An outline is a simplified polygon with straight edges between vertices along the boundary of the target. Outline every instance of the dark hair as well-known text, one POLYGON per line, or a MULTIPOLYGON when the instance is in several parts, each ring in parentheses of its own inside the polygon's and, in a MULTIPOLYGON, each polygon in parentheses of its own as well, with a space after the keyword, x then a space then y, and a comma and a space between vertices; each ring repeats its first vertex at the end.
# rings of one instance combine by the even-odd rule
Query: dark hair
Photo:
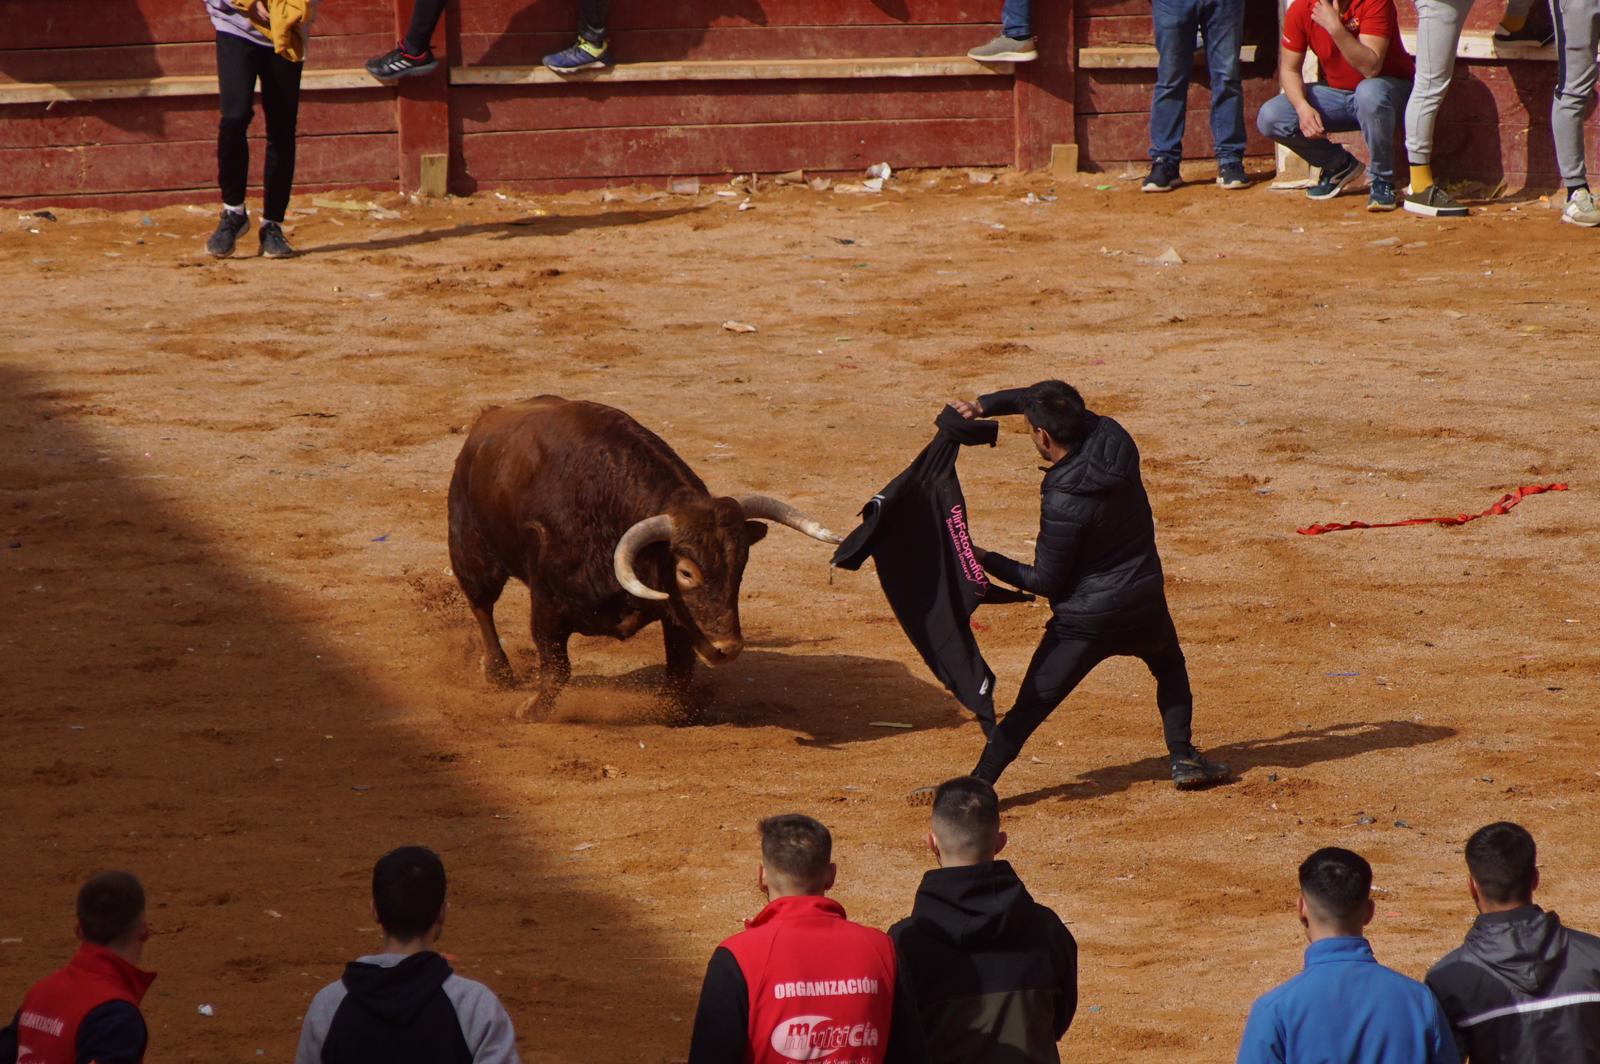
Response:
POLYGON ((1022 400, 1022 412, 1033 427, 1045 429, 1056 442, 1069 447, 1075 446, 1084 439, 1088 431, 1088 420, 1086 407, 1078 391, 1070 385, 1058 380, 1046 380, 1027 387, 1022 400))
POLYGON ((94 945, 106 946, 118 942, 132 930, 146 910, 146 898, 141 883, 133 874, 123 871, 108 871, 94 877, 84 884, 77 897, 76 912, 83 938, 94 945))
POLYGON ((422 846, 405 846, 385 854, 374 866, 372 881, 373 900, 379 922, 390 937, 406 941, 418 939, 428 932, 437 921, 444 904, 447 884, 444 866, 438 854, 422 846))
POLYGON ((936 831, 941 837, 941 843, 961 852, 955 855, 963 858, 977 856, 994 844, 1000 822, 998 797, 992 785, 978 777, 964 776, 945 781, 936 788, 932 808, 932 818, 936 831))
POLYGON ((1469 871, 1488 901, 1499 903, 1530 900, 1535 886, 1537 853, 1534 839, 1526 829, 1512 822, 1496 822, 1478 829, 1469 839, 1464 850, 1469 871))
POLYGON ((784 814, 763 819, 759 825, 763 862, 770 872, 776 872, 798 886, 820 887, 826 878, 831 858, 832 839, 829 830, 816 819, 800 814, 784 814))
POLYGON ((1370 896, 1372 873, 1370 864, 1358 854, 1343 848, 1327 847, 1314 852, 1299 867, 1299 882, 1303 893, 1318 909, 1320 913, 1333 920, 1344 921, 1356 915, 1370 896))

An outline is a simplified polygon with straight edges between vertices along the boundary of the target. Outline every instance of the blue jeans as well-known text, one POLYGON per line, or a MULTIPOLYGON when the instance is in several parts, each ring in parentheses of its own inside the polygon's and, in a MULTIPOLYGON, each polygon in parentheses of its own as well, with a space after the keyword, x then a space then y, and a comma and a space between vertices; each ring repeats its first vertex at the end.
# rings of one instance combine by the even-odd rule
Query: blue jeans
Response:
POLYGON ((1188 92, 1196 47, 1197 30, 1203 37, 1211 87, 1211 123, 1216 157, 1223 162, 1241 162, 1246 144, 1239 52, 1243 30, 1244 0, 1153 0, 1152 11, 1159 59, 1157 79, 1151 106, 1151 159, 1176 163, 1181 160, 1188 92))
POLYGON ((1002 31, 1005 37, 1019 40, 1031 37, 1031 0, 1004 0, 1002 12, 1002 31))
MULTIPOLYGON (((1333 88, 1323 84, 1306 84, 1305 90, 1308 101, 1321 117, 1326 131, 1332 133, 1360 130, 1370 156, 1369 176, 1393 183, 1394 177, 1394 138, 1397 118, 1404 108, 1412 86, 1410 79, 1391 77, 1365 78, 1354 91, 1333 88)), ((1326 168, 1342 161, 1345 149, 1327 138, 1310 138, 1301 134, 1298 114, 1286 96, 1280 94, 1262 107, 1258 115, 1258 127, 1261 133, 1298 154, 1314 167, 1326 168)))

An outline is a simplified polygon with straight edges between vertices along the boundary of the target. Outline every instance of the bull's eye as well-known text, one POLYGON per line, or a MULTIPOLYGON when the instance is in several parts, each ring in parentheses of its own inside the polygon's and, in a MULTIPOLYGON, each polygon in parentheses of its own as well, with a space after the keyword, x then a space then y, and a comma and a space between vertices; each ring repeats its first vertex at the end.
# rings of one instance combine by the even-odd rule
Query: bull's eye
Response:
POLYGON ((698 586, 701 581, 701 575, 696 567, 686 562, 680 562, 677 568, 677 579, 680 587, 691 589, 698 586))

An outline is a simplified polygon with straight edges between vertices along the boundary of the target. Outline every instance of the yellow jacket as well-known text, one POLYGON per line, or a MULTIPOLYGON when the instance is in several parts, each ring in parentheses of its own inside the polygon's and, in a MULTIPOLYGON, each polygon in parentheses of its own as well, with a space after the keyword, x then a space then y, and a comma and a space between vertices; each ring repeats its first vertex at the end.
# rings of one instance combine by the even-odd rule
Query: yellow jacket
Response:
POLYGON ((313 0, 260 0, 269 13, 269 22, 262 23, 255 12, 256 0, 229 0, 232 6, 244 13, 271 41, 276 53, 293 62, 303 62, 306 54, 306 28, 311 21, 313 0))

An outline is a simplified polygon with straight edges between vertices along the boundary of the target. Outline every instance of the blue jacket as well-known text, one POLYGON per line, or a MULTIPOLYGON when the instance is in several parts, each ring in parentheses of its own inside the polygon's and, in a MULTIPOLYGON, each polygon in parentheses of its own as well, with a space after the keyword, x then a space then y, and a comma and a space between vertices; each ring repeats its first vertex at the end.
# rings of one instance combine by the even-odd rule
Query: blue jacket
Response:
POLYGON ((1239 1064, 1461 1064, 1448 1024, 1433 995, 1424 985, 1377 963, 1367 940, 1360 937, 1334 937, 1311 944, 1305 952, 1305 970, 1262 996, 1251 1009, 1237 1059, 1239 1064))

